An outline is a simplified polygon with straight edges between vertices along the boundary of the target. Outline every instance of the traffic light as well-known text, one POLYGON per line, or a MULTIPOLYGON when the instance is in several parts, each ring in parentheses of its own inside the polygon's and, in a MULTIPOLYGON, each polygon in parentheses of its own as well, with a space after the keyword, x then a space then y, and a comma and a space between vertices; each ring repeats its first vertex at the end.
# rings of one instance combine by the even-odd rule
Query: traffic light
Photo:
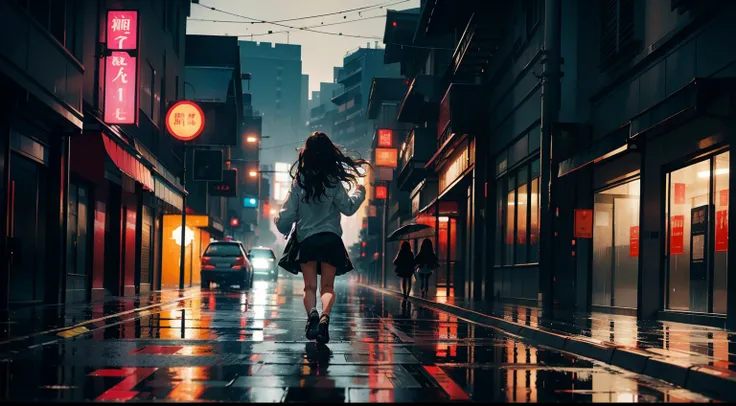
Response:
POLYGON ((246 208, 257 208, 258 206, 258 199, 254 197, 245 197, 243 203, 243 207, 246 208))

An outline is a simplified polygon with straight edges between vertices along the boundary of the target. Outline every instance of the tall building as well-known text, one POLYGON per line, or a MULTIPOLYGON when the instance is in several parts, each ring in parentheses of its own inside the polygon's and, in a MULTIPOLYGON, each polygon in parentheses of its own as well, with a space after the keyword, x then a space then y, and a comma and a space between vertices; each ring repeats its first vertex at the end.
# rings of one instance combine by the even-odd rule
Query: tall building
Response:
POLYGON ((349 150, 357 151, 363 156, 367 156, 373 134, 370 122, 366 120, 366 108, 373 78, 389 78, 400 77, 400 69, 398 64, 384 64, 384 50, 373 48, 359 48, 349 53, 344 57, 343 65, 336 77, 336 82, 342 86, 332 91, 331 102, 338 107, 334 123, 332 136, 333 140, 349 150))
POLYGON ((309 123, 308 121, 309 132, 320 131, 324 132, 330 136, 333 136, 333 128, 337 107, 330 99, 334 91, 342 87, 341 84, 333 82, 321 82, 319 91, 313 92, 312 108, 310 110, 309 123), (313 102, 315 93, 318 95, 317 102, 313 102))
MULTIPOLYGON (((249 91, 252 95, 252 107, 261 113, 264 138, 262 145, 261 163, 273 164, 285 149, 275 147, 283 146, 294 153, 293 159, 297 158, 293 148, 304 138, 304 130, 306 103, 306 94, 303 85, 301 54, 301 45, 275 44, 267 42, 240 41, 241 68, 243 73, 250 73, 252 77, 249 91)), ((287 160, 292 160, 291 155, 287 160)))
POLYGON ((163 216, 181 213, 183 190, 180 179, 182 146, 166 133, 165 116, 168 108, 183 97, 185 25, 191 6, 189 0, 136 2, 130 13, 108 10, 106 2, 68 1, 45 2, 47 7, 36 7, 35 1, 0 1, 0 32, 16 39, 0 47, 0 193, 0 219, 3 231, 0 235, 0 309, 6 309, 9 303, 63 303, 140 293, 161 287, 161 242, 164 237, 163 216), (115 76, 107 75, 109 67, 118 68, 115 76), (138 32, 124 29, 138 25, 138 32))

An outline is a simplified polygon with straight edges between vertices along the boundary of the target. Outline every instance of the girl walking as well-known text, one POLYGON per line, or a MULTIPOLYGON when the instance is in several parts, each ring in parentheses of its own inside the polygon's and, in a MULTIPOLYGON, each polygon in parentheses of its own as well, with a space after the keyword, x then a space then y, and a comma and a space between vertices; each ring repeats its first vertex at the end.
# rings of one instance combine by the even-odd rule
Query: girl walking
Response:
POLYGON ((323 132, 316 132, 308 137, 296 163, 291 167, 291 175, 294 180, 283 205, 275 220, 276 228, 283 234, 291 233, 280 265, 291 274, 302 273, 305 285, 303 301, 307 315, 305 333, 307 338, 322 343, 329 343, 329 330, 330 312, 335 301, 334 280, 337 275, 342 275, 354 269, 342 240, 341 215, 353 216, 365 200, 365 188, 357 183, 357 178, 362 176, 357 169, 368 163, 363 159, 353 159, 343 154, 323 132), (322 307, 322 315, 317 311, 316 302, 317 278, 320 274, 320 292, 322 307), (344 184, 352 184, 357 188, 351 195, 347 193, 344 184))
POLYGON ((401 245, 400 249, 393 263, 395 266, 395 274, 402 279, 402 291, 405 299, 408 298, 411 291, 412 282, 412 278, 414 271, 414 255, 412 251, 411 246, 406 240, 401 245))
POLYGON ((415 262, 417 269, 417 273, 420 284, 422 297, 426 297, 429 286, 429 279, 434 271, 432 270, 439 268, 439 262, 437 257, 434 252, 432 241, 429 239, 424 239, 421 245, 421 247, 415 258, 415 262))

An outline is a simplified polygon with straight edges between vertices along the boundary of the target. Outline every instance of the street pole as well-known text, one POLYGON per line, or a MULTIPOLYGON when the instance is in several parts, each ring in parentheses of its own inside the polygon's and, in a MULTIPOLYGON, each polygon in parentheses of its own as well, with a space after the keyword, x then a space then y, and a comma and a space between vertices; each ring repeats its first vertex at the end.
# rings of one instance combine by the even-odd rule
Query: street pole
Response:
MULTIPOLYGON (((182 215, 180 247, 180 258, 179 281, 179 289, 184 290, 185 268, 185 260, 186 238, 186 203, 187 195, 185 192, 183 195, 182 211, 182 215)), ((187 143, 184 141, 184 148, 182 164, 182 186, 186 191, 186 165, 187 147, 187 143)))

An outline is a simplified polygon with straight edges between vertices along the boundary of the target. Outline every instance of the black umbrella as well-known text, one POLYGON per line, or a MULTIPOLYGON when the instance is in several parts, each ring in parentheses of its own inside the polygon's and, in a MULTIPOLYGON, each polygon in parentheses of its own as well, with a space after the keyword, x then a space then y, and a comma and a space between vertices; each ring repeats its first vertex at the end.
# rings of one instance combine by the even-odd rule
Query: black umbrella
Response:
POLYGON ((423 224, 410 223, 400 227, 389 235, 386 240, 388 242, 419 238, 427 238, 435 235, 435 230, 433 227, 423 224))

